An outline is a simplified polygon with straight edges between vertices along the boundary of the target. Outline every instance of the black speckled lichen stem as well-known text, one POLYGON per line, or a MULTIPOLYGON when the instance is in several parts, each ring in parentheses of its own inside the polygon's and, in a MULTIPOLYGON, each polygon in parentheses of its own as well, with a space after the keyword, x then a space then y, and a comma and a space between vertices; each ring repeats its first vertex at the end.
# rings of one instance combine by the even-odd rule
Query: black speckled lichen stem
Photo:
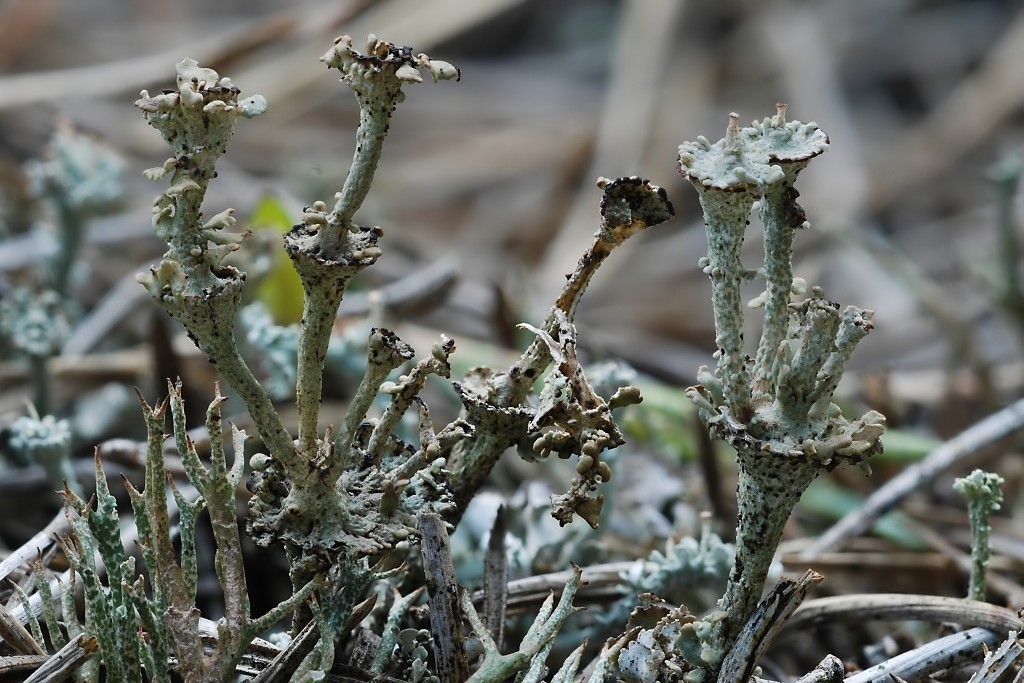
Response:
MULTIPOLYGON (((459 444, 447 465, 456 499, 456 515, 460 514, 486 479, 502 453, 524 437, 528 418, 510 411, 522 405, 535 382, 548 367, 552 359, 547 346, 538 336, 507 373, 501 373, 492 380, 488 401, 496 410, 487 414, 488 425, 479 425, 476 439, 459 444)), ((636 176, 614 180, 600 179, 597 184, 604 192, 601 203, 601 222, 593 241, 578 263, 544 322, 544 329, 551 334, 557 331, 559 311, 571 321, 584 292, 600 266, 616 247, 641 230, 667 221, 675 214, 664 190, 636 176)))
POLYGON ((729 644, 721 651, 726 652, 756 608, 764 589, 776 549, 780 542, 787 522, 802 493, 814 478, 819 470, 816 464, 799 458, 790 458, 788 463, 780 463, 774 458, 765 458, 763 453, 747 452, 741 446, 736 453, 739 464, 737 500, 739 504, 736 543, 736 555, 726 590, 717 608, 729 616, 715 625, 720 631, 717 642, 729 644))

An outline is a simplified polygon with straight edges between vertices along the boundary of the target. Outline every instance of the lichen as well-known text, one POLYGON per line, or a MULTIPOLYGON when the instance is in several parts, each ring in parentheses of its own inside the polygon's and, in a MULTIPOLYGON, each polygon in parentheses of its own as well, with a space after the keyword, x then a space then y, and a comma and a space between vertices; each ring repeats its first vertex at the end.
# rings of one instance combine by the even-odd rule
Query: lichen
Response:
POLYGON ((709 254, 700 264, 711 279, 718 362, 714 371, 702 366, 697 378, 700 383, 686 391, 711 433, 735 447, 739 466, 737 556, 726 591, 714 616, 690 627, 702 644, 698 665, 714 672, 759 601, 773 555, 794 505, 817 474, 847 464, 860 464, 880 450, 885 418, 874 410, 855 420, 846 419, 831 399, 858 343, 873 328, 871 312, 851 306, 842 311, 816 287, 805 301, 792 302, 792 294, 804 291, 803 282, 792 277, 792 232, 807 227, 806 214, 796 201, 795 178, 809 161, 827 149, 829 139, 816 125, 785 121, 786 106, 780 104, 776 115, 740 129, 737 115, 731 115, 725 138, 712 145, 704 138, 679 146, 678 171, 697 188, 707 227, 709 254), (749 357, 743 336, 744 320, 740 285, 752 279, 765 279, 766 291, 751 303, 766 310, 764 328, 755 358, 749 357), (750 270, 741 263, 740 252, 755 200, 766 228, 764 267, 750 270))
POLYGON ((991 547, 989 539, 991 529, 990 517, 993 512, 999 509, 1003 499, 1002 487, 1006 480, 997 474, 976 469, 970 475, 956 479, 954 483, 954 489, 966 497, 968 502, 968 511, 972 537, 971 550, 972 563, 969 582, 968 597, 973 600, 984 601, 986 592, 986 576, 991 553, 991 547))
POLYGON ((621 435, 609 416, 611 408, 640 401, 639 391, 628 387, 606 403, 589 387, 575 356, 575 332, 571 324, 579 302, 596 271, 618 246, 642 230, 669 220, 675 213, 664 189, 636 176, 611 180, 599 177, 597 184, 602 191, 599 227, 588 250, 583 254, 541 326, 531 327, 537 338, 507 372, 484 368, 475 369, 461 382, 452 382, 463 403, 465 420, 477 427, 478 437, 457 447, 449 463, 457 505, 463 510, 502 454, 510 447, 519 443, 533 429, 553 426, 571 414, 585 416, 588 424, 573 426, 572 432, 558 426, 548 435, 536 435, 538 452, 558 452, 561 457, 579 456, 582 473, 565 495, 554 500, 553 514, 565 525, 575 512, 594 526, 601 511, 601 499, 587 495, 600 478, 606 482, 612 473, 598 457, 601 452, 622 442, 621 435), (542 418, 536 419, 534 411, 524 403, 535 382, 556 358, 560 368, 548 375, 542 418), (582 451, 583 444, 590 443, 587 454, 582 451))
POLYGON ((71 429, 68 420, 60 420, 51 415, 40 416, 32 415, 18 417, 5 430, 6 448, 21 465, 38 464, 44 468, 51 483, 57 486, 65 484, 78 494, 84 495, 71 463, 71 429))

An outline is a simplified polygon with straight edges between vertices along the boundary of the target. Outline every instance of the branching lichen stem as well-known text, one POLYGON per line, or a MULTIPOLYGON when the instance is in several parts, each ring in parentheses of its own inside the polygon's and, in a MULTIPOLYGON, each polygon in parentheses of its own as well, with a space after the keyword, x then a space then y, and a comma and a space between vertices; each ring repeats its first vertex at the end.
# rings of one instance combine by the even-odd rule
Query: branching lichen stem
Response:
MULTIPOLYGON (((486 479, 503 452, 526 436, 530 414, 520 408, 537 380, 553 361, 547 343, 538 335, 507 373, 495 373, 487 378, 486 396, 471 396, 467 390, 460 390, 471 421, 477 428, 476 438, 461 443, 449 459, 448 468, 457 503, 455 515, 459 515, 486 479)), ((571 322, 580 299, 600 265, 618 245, 641 230, 667 221, 675 214, 664 190, 637 176, 610 181, 604 178, 598 179, 598 187, 603 190, 599 228, 590 247, 582 256, 540 329, 550 335, 557 335, 563 322, 571 322)))
POLYGON ((885 417, 871 410, 858 420, 847 420, 830 400, 858 342, 872 329, 871 312, 849 306, 842 314, 818 287, 801 303, 790 303, 791 294, 802 289, 802 282, 794 282, 792 264, 794 230, 807 224, 793 182, 809 160, 827 150, 828 138, 816 125, 785 121, 786 107, 780 104, 776 115, 739 130, 737 116, 732 114, 725 139, 713 144, 703 137, 679 147, 679 170, 697 189, 707 226, 709 254, 700 263, 711 279, 718 361, 715 373, 704 367, 697 372, 700 383, 687 391, 709 431, 735 448, 739 472, 736 558, 725 593, 713 615, 686 628, 700 642, 699 656, 691 662, 707 680, 716 680, 721 664, 758 605, 774 555, 794 505, 817 474, 844 464, 859 464, 880 449, 885 417), (766 292, 753 301, 766 307, 764 328, 755 359, 745 355, 740 285, 751 273, 761 273, 767 280, 766 292), (758 197, 765 230, 764 268, 749 272, 741 263, 740 252, 753 202, 758 197))

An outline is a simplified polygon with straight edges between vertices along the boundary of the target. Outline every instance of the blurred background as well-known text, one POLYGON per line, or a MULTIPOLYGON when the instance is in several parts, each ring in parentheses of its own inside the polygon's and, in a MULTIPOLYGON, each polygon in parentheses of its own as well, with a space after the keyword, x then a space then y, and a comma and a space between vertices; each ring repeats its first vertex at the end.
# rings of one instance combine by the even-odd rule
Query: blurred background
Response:
MULTIPOLYGON (((678 217, 632 239, 605 263, 578 311, 579 340, 588 362, 621 358, 653 381, 643 392, 667 420, 626 424, 631 442, 669 457, 616 482, 665 516, 657 535, 696 530, 696 510, 713 508, 725 535, 730 527, 728 453, 720 477, 677 388, 693 382, 699 364, 709 363, 715 341, 707 280, 697 265, 707 246, 696 193, 675 171, 677 145, 702 135, 717 141, 734 110, 744 123, 775 114, 777 102, 789 103, 789 118, 817 122, 831 136, 831 150, 811 164, 797 183, 812 229, 797 235, 796 273, 840 304, 875 309, 876 331, 859 346, 843 398, 882 411, 896 429, 871 481, 849 473, 839 482, 864 494, 904 466, 900 433, 946 438, 1020 395, 1024 379, 1024 291, 1020 283, 1017 185, 1024 137, 1024 10, 1007 0, 718 1, 654 0, 315 0, 0 0, 0 298, 9 297, 55 249, 52 210, 34 199, 25 164, 45 156, 53 132, 69 124, 115 150, 123 162, 122 190, 112 208, 90 222, 71 277, 71 331, 60 356, 52 359, 54 414, 73 417, 81 480, 91 481, 91 445, 143 427, 129 385, 154 395, 163 377, 185 374, 186 386, 208 400, 214 372, 133 279, 166 249, 150 228, 152 200, 164 186, 144 180, 141 171, 164 163, 168 148, 132 105, 140 91, 174 87, 174 63, 190 56, 270 103, 266 115, 241 122, 207 197, 208 216, 231 206, 256 235, 239 253, 240 266, 272 283, 258 293, 286 323, 299 303, 269 265, 281 234, 313 200, 331 200, 351 162, 358 111, 353 95, 318 60, 338 35, 377 36, 460 66, 462 81, 410 86, 395 116, 373 188, 357 219, 384 228, 383 256, 344 303, 339 336, 370 320, 393 327, 423 353, 441 331, 457 340, 459 363, 503 365, 530 340, 516 323, 539 322, 598 227, 598 177, 640 175, 667 189, 678 217), (697 470, 695 477, 665 477, 665 469, 697 470), (381 310, 374 289, 400 301, 381 310), (116 409, 120 422, 99 423, 116 409)), ((30 366, 0 345, 0 428, 22 413, 33 393, 30 366)), ((956 529, 958 546, 969 545, 962 505, 949 491, 950 475, 917 500, 914 517, 956 529)), ((1006 513, 1022 510, 1020 450, 1004 444, 977 456, 1008 479, 1006 513)), ((872 575, 864 555, 833 560, 871 588, 896 589, 892 548, 885 546, 872 575)), ((948 591, 921 585, 922 571, 954 583, 963 579, 939 552, 909 558, 906 589, 948 591)), ((832 488, 803 500, 815 528, 855 505, 832 488)), ((622 556, 649 551, 653 513, 620 534, 622 556)), ((1004 525, 1002 570, 1019 572, 1024 563, 1019 525, 1004 525)), ((538 473, 515 458, 495 479, 506 494, 538 473)), ((754 220, 743 257, 751 268, 761 263, 761 232, 754 220)), ((38 521, 7 518, 23 536, 39 530, 53 509, 38 521)), ((3 492, 26 490, 14 468, 0 475, 3 492)), ((937 443, 930 437, 909 450, 916 459, 937 443)), ((747 339, 757 339, 759 314, 753 314, 747 339)), ((54 488, 37 471, 34 490, 54 488)))
MULTIPOLYGON (((28 196, 24 163, 42 156, 58 122, 65 121, 115 149, 125 162, 118 210, 92 221, 72 288, 80 308, 88 312, 120 285, 136 299, 89 349, 126 345, 156 310, 130 278, 164 250, 150 229, 150 206, 159 189, 140 175, 166 158, 166 147, 131 104, 140 90, 173 87, 174 63, 190 56, 232 78, 245 95, 262 93, 270 103, 267 115, 241 123, 206 200, 208 215, 233 205, 243 225, 269 196, 295 221, 304 205, 334 195, 351 160, 357 108, 351 93, 317 59, 344 32, 361 41, 369 32, 461 66, 462 81, 412 86, 395 116, 373 190, 358 219, 385 228, 384 256, 363 287, 378 287, 418 273, 431 296, 405 307, 417 326, 512 348, 526 342, 515 323, 540 320, 598 224, 598 176, 641 175, 666 188, 678 212, 676 220, 648 231, 613 255, 593 284, 577 316, 581 342, 591 359, 620 358, 669 384, 687 384, 714 347, 708 283, 695 264, 707 250, 696 194, 674 171, 677 144, 696 137, 721 138, 731 110, 745 122, 773 114, 776 102, 788 102, 790 118, 817 122, 829 133, 833 147, 803 174, 798 186, 813 229, 798 236, 796 272, 837 302, 876 309, 876 332, 860 346, 854 362, 861 384, 846 388, 884 409, 895 423, 924 421, 941 433, 951 433, 1019 390, 1024 311, 1018 279, 1014 190, 1022 139, 1024 16, 1016 3, 996 1, 722 2, 575 0, 429 0, 306 2, 163 0, 5 0, 0 3, 0 278, 7 288, 49 248, 34 228, 46 215, 28 196)), ((760 232, 755 223, 747 237, 746 264, 760 263, 760 232)), ((24 398, 5 393, 8 410, 24 398)))
MULTIPOLYGON (((262 93, 271 104, 267 115, 241 123, 206 202, 210 214, 232 205, 244 219, 263 196, 273 193, 296 218, 303 205, 332 196, 350 163, 357 110, 352 94, 317 59, 344 32, 360 41, 370 32, 461 66, 462 82, 411 87, 397 113, 373 191, 358 218, 385 228, 385 254, 374 276, 384 282, 440 262, 458 273, 453 290, 417 322, 454 336, 516 344, 515 322, 540 318, 597 227, 597 176, 642 175, 669 190, 678 219, 649 231, 612 257, 586 297, 578 318, 582 342, 594 358, 618 357, 671 382, 688 383, 714 346, 707 282, 695 263, 706 250, 696 195, 674 170, 677 145, 696 136, 721 137, 731 110, 745 122, 774 114, 776 101, 789 103, 790 118, 818 122, 830 135, 833 148, 802 175, 799 187, 813 230, 799 235, 796 272, 837 302, 876 309, 877 332, 857 351, 856 369, 884 374, 887 400, 934 405, 950 392, 1013 392, 1020 383, 1021 320, 1011 305, 1007 269, 1017 258, 998 229, 996 167, 1021 151, 1024 88, 1024 16, 1016 3, 995 1, 723 2, 575 0, 473 0, 306 2, 163 0, 5 0, 0 5, 0 184, 4 199, 0 276, 9 275, 33 257, 35 241, 22 238, 37 218, 25 196, 22 164, 41 153, 61 117, 116 149, 125 159, 123 210, 97 221, 83 256, 91 267, 78 290, 86 309, 126 274, 162 251, 149 229, 149 206, 158 189, 140 177, 141 169, 163 163, 165 146, 131 105, 140 90, 173 86, 173 64, 187 55, 231 77, 244 94, 262 93), (995 366, 977 385, 974 369, 995 366)), ((759 263, 759 230, 750 230, 747 264, 759 263)))

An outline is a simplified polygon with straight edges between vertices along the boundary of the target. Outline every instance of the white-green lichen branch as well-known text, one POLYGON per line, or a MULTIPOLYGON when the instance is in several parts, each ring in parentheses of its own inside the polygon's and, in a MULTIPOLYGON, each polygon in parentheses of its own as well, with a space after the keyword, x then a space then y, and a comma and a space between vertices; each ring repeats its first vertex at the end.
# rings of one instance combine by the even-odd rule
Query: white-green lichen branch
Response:
POLYGON ((6 429, 6 450, 21 464, 39 464, 44 468, 50 481, 55 485, 60 486, 61 482, 80 496, 84 494, 72 464, 72 433, 70 423, 66 420, 59 420, 51 415, 39 416, 30 406, 30 415, 18 417, 6 429))
POLYGON ((258 95, 239 101, 240 90, 227 78, 221 78, 214 70, 201 67, 193 60, 185 59, 177 65, 177 90, 154 96, 145 91, 135 104, 143 113, 148 123, 159 131, 172 150, 172 156, 160 167, 147 170, 145 176, 154 181, 170 175, 170 187, 154 204, 154 227, 158 235, 166 240, 170 248, 163 258, 178 265, 178 269, 144 278, 144 282, 154 295, 160 294, 165 286, 186 296, 211 295, 213 290, 222 288, 231 273, 220 273, 223 257, 236 249, 244 236, 223 231, 234 224, 233 210, 228 208, 207 221, 202 220, 201 206, 210 180, 216 176, 215 163, 226 150, 238 117, 251 118, 266 111, 266 100, 258 95), (185 280, 175 281, 173 275, 180 271, 185 280))
POLYGON ((138 279, 165 310, 185 327, 191 338, 244 400, 268 448, 288 468, 296 473, 301 470, 290 435, 282 424, 267 393, 239 355, 232 332, 246 275, 222 262, 249 233, 228 232, 235 222, 232 209, 226 209, 205 221, 201 210, 209 183, 216 175, 215 163, 225 151, 238 117, 251 118, 266 111, 266 99, 258 95, 240 100, 240 90, 229 80, 187 58, 177 65, 177 89, 154 96, 145 91, 135 103, 151 126, 157 129, 171 148, 172 154, 161 167, 147 170, 146 176, 155 181, 170 175, 170 187, 154 201, 153 224, 156 233, 169 244, 162 261, 138 279))
MULTIPOLYGON (((475 609, 470 594, 460 590, 462 609, 476 635, 482 642, 484 649, 484 656, 477 670, 468 678, 468 683, 485 683, 505 680, 529 668, 541 669, 556 636, 567 618, 577 610, 571 605, 581 582, 582 570, 574 565, 569 579, 557 603, 552 594, 546 598, 536 618, 524 637, 518 651, 505 655, 500 652, 475 609)), ((539 680, 540 676, 534 676, 533 680, 539 680)))
POLYGON ((971 554, 972 562, 969 582, 968 599, 984 601, 986 592, 986 576, 991 555, 990 534, 991 529, 990 520, 991 514, 1000 508, 1003 498, 1002 486, 1005 480, 997 474, 975 469, 970 475, 957 479, 954 483, 954 489, 966 497, 968 502, 968 511, 972 535, 971 554))
POLYGON ((301 279, 305 296, 297 366, 297 406, 299 417, 299 451, 310 454, 316 448, 324 362, 331 331, 337 311, 349 282, 360 270, 373 264, 381 254, 378 241, 382 234, 381 228, 360 226, 352 220, 367 194, 377 168, 392 112, 404 98, 404 84, 422 82, 421 69, 426 69, 435 80, 457 78, 459 70, 446 62, 432 60, 423 54, 414 55, 412 48, 394 45, 370 35, 364 53, 355 50, 351 37, 341 36, 321 59, 328 67, 341 70, 342 80, 354 91, 360 111, 353 162, 333 208, 329 211, 325 202, 316 202, 305 210, 301 222, 286 235, 286 248, 301 279))
POLYGON ((360 106, 360 120, 356 135, 356 149, 352 165, 343 187, 336 197, 337 201, 318 240, 321 246, 328 249, 344 239, 343 230, 349 227, 351 220, 368 193, 381 154, 383 141, 387 133, 390 117, 395 108, 404 98, 402 87, 408 83, 419 83, 423 80, 420 69, 426 69, 434 81, 460 78, 460 71, 448 62, 430 59, 426 54, 414 54, 411 48, 386 42, 371 34, 367 39, 364 54, 354 48, 352 38, 348 36, 340 36, 320 60, 330 68, 335 68, 342 72, 342 79, 353 91, 360 106))
POLYGON ((52 211, 57 234, 52 255, 48 255, 48 281, 53 290, 63 298, 67 297, 89 220, 110 210, 121 195, 124 162, 116 153, 88 136, 78 131, 66 120, 60 120, 43 159, 30 161, 25 166, 28 193, 48 206, 52 211))
MULTIPOLYGON (((477 428, 477 437, 457 448, 448 465, 459 511, 463 509, 485 480, 502 453, 528 435, 535 414, 523 403, 537 380, 558 355, 560 365, 568 359, 558 348, 572 346, 571 359, 548 379, 553 401, 561 401, 560 413, 577 411, 595 417, 606 410, 640 400, 638 392, 627 392, 606 404, 595 399, 575 361, 575 331, 571 323, 577 306, 595 273, 616 247, 642 230, 669 220, 675 213, 665 190, 639 177, 627 177, 614 180, 600 178, 597 185, 603 192, 600 204, 600 223, 591 245, 582 256, 541 327, 533 328, 538 336, 507 372, 481 370, 468 375, 463 381, 453 383, 465 407, 465 418, 477 428), (577 380, 571 391, 558 392, 555 385, 565 386, 570 377, 577 380)), ((567 523, 574 510, 595 526, 600 509, 599 499, 586 496, 599 474, 605 482, 611 473, 600 467, 599 453, 622 442, 617 430, 606 429, 590 424, 587 438, 565 438, 558 448, 547 448, 548 440, 538 443, 538 453, 558 452, 561 457, 580 454, 584 476, 578 479, 564 506, 560 521, 567 523), (587 443, 591 444, 585 454, 581 449, 587 443)), ((556 421, 555 411, 549 410, 550 422, 533 422, 533 428, 548 427, 556 421)))
POLYGON ((831 399, 858 343, 872 328, 871 312, 851 306, 844 310, 826 299, 821 288, 813 288, 809 298, 793 303, 791 295, 804 293, 804 283, 792 275, 793 232, 808 225, 793 184, 799 171, 828 148, 828 137, 814 124, 786 121, 786 105, 779 105, 776 115, 741 129, 736 115, 731 115, 725 138, 713 144, 703 137, 679 146, 678 171, 697 188, 707 227, 709 253, 700 264, 711 279, 717 346, 715 371, 702 367, 697 376, 699 384, 687 390, 709 430, 735 447, 739 466, 737 552, 728 587, 716 611, 707 619, 689 626, 703 642, 700 665, 713 674, 759 601, 768 570, 790 512, 816 474, 846 464, 858 464, 880 449, 885 417, 871 410, 858 420, 846 420, 831 399), (743 337, 744 319, 740 285, 751 279, 766 279, 766 290, 750 304, 765 309, 765 323, 755 358, 750 357, 743 337), (765 227, 765 256, 762 268, 747 269, 740 260, 741 248, 755 200, 765 227))
POLYGON ((186 680, 217 682, 230 679, 252 639, 306 601, 318 584, 301 585, 292 596, 255 620, 251 615, 247 582, 244 571, 240 536, 237 523, 235 491, 243 476, 245 433, 231 426, 230 433, 235 459, 230 468, 227 463, 220 409, 225 399, 217 389, 205 417, 210 440, 210 466, 204 465, 185 429, 185 409, 180 382, 168 385, 169 397, 152 407, 140 397, 148 428, 145 489, 141 493, 126 482, 135 514, 144 560, 152 578, 151 597, 147 597, 139 578, 132 596, 153 648, 151 667, 173 655, 174 669, 186 680), (197 590, 197 559, 194 535, 199 512, 208 510, 216 550, 215 570, 223 592, 224 615, 217 623, 216 647, 204 650, 199 631, 199 611, 195 605, 197 590), (193 501, 185 497, 166 473, 163 460, 164 426, 169 405, 175 442, 189 481, 199 494, 193 501), (180 514, 180 559, 174 547, 168 515, 167 486, 169 482, 180 514))

